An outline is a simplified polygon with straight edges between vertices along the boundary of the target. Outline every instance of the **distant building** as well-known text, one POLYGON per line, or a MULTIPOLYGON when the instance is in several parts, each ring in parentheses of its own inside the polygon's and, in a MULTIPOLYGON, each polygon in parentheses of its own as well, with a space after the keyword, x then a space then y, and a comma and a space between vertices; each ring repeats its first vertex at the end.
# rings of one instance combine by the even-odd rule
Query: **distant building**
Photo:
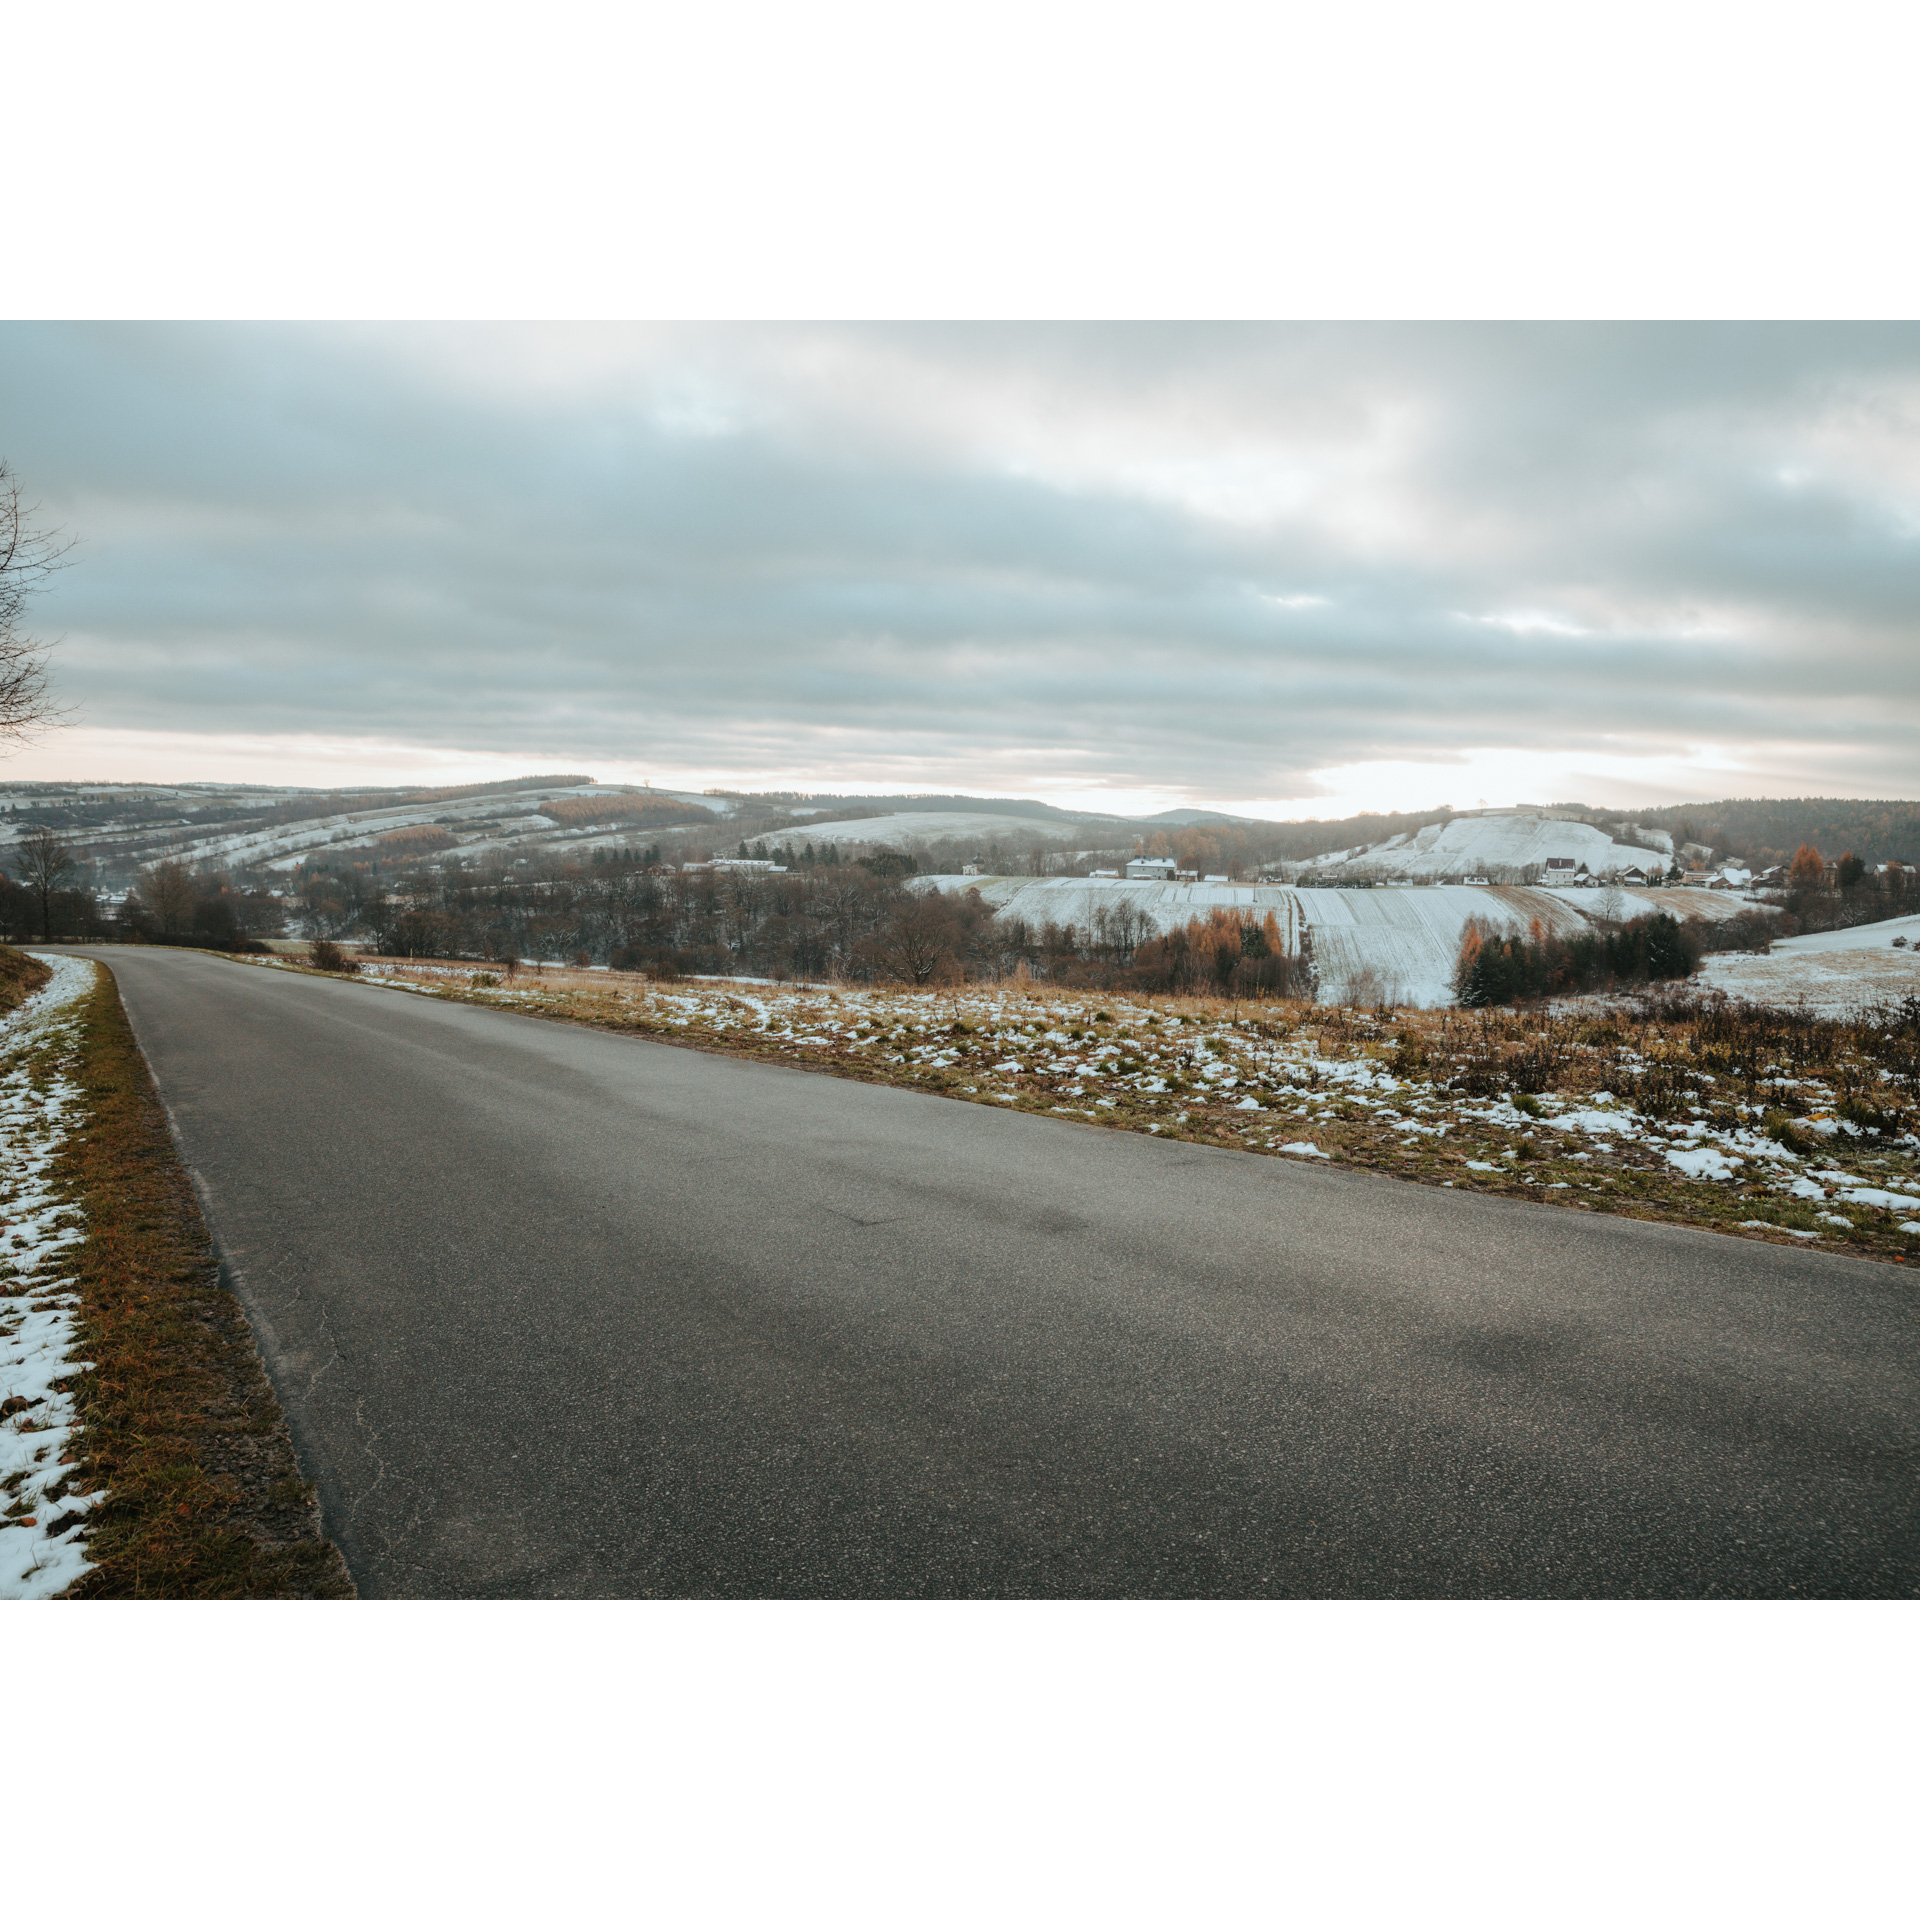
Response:
POLYGON ((789 870, 785 866, 765 860, 730 858, 717 858, 709 863, 711 870, 758 873, 783 873, 789 870))
POLYGON ((980 865, 976 862, 970 862, 962 865, 961 870, 962 876, 978 876, 981 872, 980 865))
POLYGON ((1093 870, 1088 877, 1099 879, 1119 879, 1121 875, 1119 870, 1106 870, 1093 870))
POLYGON ((1492 884, 1491 880, 1486 876, 1480 875, 1466 875, 1463 880, 1463 884, 1474 886, 1488 886, 1492 884))
POLYGON ((1211 884, 1224 884, 1230 882, 1230 876, 1223 874, 1206 874, 1204 878, 1205 882, 1211 884))
POLYGON ((1177 862, 1170 858, 1142 858, 1127 861, 1126 877, 1131 880, 1152 880, 1173 881, 1177 875, 1177 862))
POLYGON ((1551 857, 1545 863, 1543 878, 1546 885, 1570 885, 1577 875, 1577 862, 1574 858, 1551 857))

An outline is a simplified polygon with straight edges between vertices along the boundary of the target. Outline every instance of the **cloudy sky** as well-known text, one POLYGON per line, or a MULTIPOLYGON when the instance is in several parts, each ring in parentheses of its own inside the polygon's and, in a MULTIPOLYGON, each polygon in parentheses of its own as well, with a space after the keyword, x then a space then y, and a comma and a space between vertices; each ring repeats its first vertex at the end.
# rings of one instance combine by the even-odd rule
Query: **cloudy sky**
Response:
POLYGON ((79 723, 0 765, 5 776, 350 781, 569 769, 671 784, 1027 794, 1130 811, 1192 802, 1276 815, 1564 797, 1627 805, 1746 793, 1920 794, 1920 327, 1823 325, 584 327, 13 324, 0 329, 0 453, 79 548, 36 615, 79 723))

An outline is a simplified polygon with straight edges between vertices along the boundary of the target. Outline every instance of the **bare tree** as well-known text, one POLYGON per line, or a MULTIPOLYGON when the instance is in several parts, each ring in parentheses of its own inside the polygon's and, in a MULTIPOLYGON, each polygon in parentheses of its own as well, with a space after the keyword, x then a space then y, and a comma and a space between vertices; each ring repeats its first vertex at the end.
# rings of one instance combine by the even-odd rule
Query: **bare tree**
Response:
POLYGON ((144 875, 139 890, 145 904, 155 915, 160 933, 168 936, 186 932, 191 922, 197 891, 187 866, 178 860, 158 863, 144 875))
POLYGON ((0 460, 0 750, 19 746, 35 728, 58 722, 62 712, 54 705, 49 688, 46 663, 51 644, 26 635, 19 624, 29 597, 46 586, 52 574, 65 564, 73 543, 33 526, 33 508, 24 503, 18 478, 4 460, 0 460))
POLYGON ((40 906, 43 939, 51 939, 51 901, 64 875, 73 868, 74 862, 60 836, 49 828, 39 827, 28 831, 19 842, 16 857, 16 871, 27 890, 36 897, 40 906))
POLYGON ((866 941, 867 955, 882 974, 922 987, 935 977, 958 967, 966 951, 968 930, 966 916, 944 892, 901 895, 895 910, 866 941))

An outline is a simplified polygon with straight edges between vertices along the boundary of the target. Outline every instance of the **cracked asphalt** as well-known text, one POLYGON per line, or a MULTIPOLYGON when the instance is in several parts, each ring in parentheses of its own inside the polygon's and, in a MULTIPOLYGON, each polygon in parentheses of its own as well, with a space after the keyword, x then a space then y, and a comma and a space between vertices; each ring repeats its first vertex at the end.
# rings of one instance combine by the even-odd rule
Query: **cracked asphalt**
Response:
POLYGON ((95 949, 114 971, 338 1543, 364 1596, 1050 1596, 1911 1595, 1920 1585, 1920 1297, 1906 1269, 1167 1142, 168 949, 95 949))

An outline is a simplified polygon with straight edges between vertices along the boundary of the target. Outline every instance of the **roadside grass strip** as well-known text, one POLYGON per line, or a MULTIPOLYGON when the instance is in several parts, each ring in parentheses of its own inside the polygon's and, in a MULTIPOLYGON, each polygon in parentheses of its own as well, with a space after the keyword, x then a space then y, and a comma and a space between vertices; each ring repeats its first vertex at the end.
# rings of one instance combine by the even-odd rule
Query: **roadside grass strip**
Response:
POLYGON ((314 1491, 300 1477, 288 1432, 238 1303, 224 1288, 193 1191, 109 971, 89 961, 54 955, 50 984, 0 1028, 7 1140, 7 1189, 36 1206, 37 1240, 8 1243, 8 1330, 18 1327, 32 1406, 6 1422, 5 1446, 27 1454, 9 1488, 11 1525, 0 1531, 0 1590, 15 1595, 97 1598, 350 1597, 353 1585, 336 1550, 320 1536, 314 1491), (40 1256, 23 1269, 23 1244, 40 1256))
POLYGON ((67 1255, 83 1238, 79 1213, 56 1174, 56 1160, 79 1120, 80 1005, 95 983, 93 966, 64 955, 45 965, 13 950, 2 950, 11 984, 32 994, 0 1023, 0 1503, 0 1598, 35 1599, 59 1595, 84 1572, 88 1520, 102 1493, 81 1490, 75 1466, 81 1423, 71 1387, 79 1369, 80 1303, 67 1255))
MULTIPOLYGON (((1296 1002, 1143 997, 1010 982, 927 989, 676 980, 551 967, 514 978, 453 962, 366 960, 356 981, 565 1020, 1100 1126, 1383 1173, 1406 1179, 1905 1262, 1920 1249, 1920 1001, 1892 1004, 1840 1022, 1783 1018, 1776 1030, 1730 1029, 1722 1002, 1678 992, 1526 1010, 1374 1010, 1296 1002)), ((234 956, 242 964, 308 972, 293 962, 234 956)))

